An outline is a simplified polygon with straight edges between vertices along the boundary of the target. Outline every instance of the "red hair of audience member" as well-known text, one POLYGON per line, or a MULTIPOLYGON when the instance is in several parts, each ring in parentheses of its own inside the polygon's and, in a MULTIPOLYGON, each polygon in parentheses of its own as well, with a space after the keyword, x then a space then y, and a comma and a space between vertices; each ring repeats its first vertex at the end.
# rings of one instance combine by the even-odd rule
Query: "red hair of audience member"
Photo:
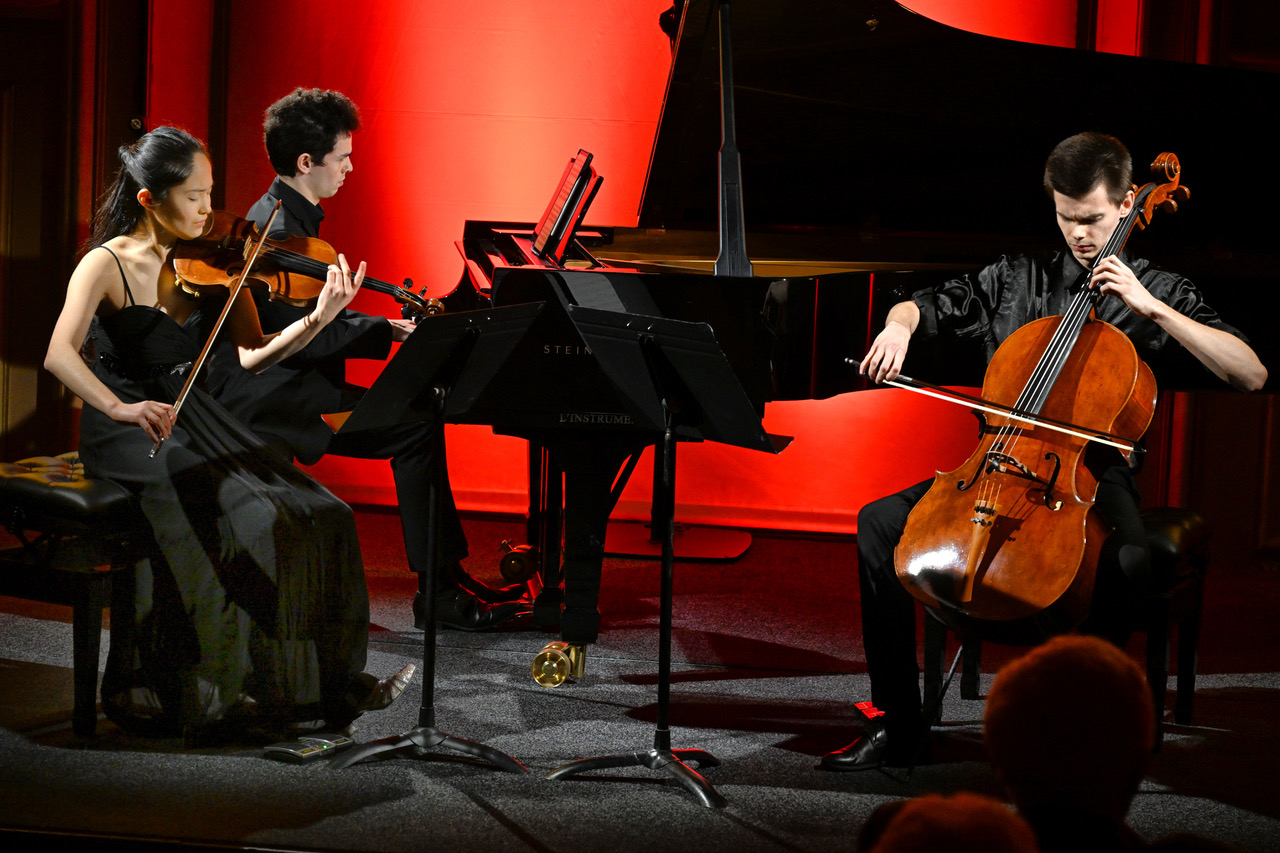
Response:
POLYGON ((1154 710, 1143 670, 1121 650, 1100 638, 1064 635, 1053 639, 1001 669, 987 698, 984 727, 991 762, 1021 813, 1035 825, 1040 817, 1097 816, 1122 825, 1145 772, 1154 736, 1154 710))
POLYGON ((893 805, 893 815, 865 849, 869 853, 931 853, 942 850, 952 853, 1036 853, 1038 849, 1035 835, 1030 826, 1006 804, 979 794, 961 792, 950 796, 931 794, 893 805))

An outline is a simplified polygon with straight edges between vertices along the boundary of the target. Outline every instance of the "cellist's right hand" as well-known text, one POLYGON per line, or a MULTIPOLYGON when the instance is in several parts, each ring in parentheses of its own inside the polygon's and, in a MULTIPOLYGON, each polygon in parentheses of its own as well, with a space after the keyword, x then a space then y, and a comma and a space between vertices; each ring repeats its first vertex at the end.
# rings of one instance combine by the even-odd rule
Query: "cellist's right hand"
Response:
POLYGON ((903 364, 912 333, 904 324, 890 320, 873 342, 868 352, 861 362, 859 370, 878 384, 897 378, 903 364))
POLYGON ((920 308, 910 299, 895 304, 889 311, 884 328, 873 342, 871 347, 860 364, 859 371, 878 384, 898 377, 906 355, 911 337, 920 321, 920 308))
POLYGON ((338 254, 338 264, 329 266, 325 285, 317 299, 315 311, 322 325, 331 321, 353 300, 363 281, 366 269, 366 263, 362 261, 353 276, 344 255, 338 254))
POLYGON ((157 442, 169 438, 176 415, 173 405, 156 401, 147 400, 138 403, 128 404, 120 403, 106 414, 114 421, 139 425, 152 440, 157 442))

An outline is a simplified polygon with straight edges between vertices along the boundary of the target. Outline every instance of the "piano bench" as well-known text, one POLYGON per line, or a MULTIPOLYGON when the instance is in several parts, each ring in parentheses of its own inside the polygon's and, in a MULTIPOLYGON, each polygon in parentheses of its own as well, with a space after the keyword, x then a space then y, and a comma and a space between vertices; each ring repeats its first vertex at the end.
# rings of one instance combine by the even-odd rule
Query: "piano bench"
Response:
MULTIPOLYGON (((132 596, 132 578, 141 532, 145 530, 134 496, 116 483, 86 477, 77 452, 53 457, 33 457, 13 463, 0 463, 0 520, 18 542, 0 550, 0 593, 73 607, 73 730, 78 736, 91 737, 96 729, 98 667, 103 610, 111 599, 112 581, 117 582, 117 593, 132 596)), ((115 635, 115 607, 111 631, 115 635)))
MULTIPOLYGON (((1191 724, 1205 581, 1209 559, 1209 528, 1205 520, 1195 512, 1183 508, 1163 507, 1141 511, 1151 555, 1152 591, 1140 604, 1135 629, 1146 634, 1146 672, 1155 711, 1155 747, 1158 751, 1163 738, 1163 722, 1173 629, 1177 629, 1178 652, 1174 721, 1181 725, 1191 724)), ((926 614, 924 626, 924 695, 936 696, 941 690, 947 629, 940 621, 926 614)), ((971 640, 964 645, 961 693, 963 699, 978 699, 981 641, 971 640)))

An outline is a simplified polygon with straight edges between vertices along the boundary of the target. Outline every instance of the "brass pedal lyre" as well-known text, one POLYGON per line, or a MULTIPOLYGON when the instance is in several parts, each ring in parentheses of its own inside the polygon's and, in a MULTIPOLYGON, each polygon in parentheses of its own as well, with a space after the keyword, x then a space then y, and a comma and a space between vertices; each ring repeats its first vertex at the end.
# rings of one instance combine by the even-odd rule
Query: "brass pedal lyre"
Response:
POLYGON ((570 678, 577 680, 584 676, 586 652, 585 645, 556 640, 547 643, 534 657, 531 668, 532 677, 541 687, 557 687, 570 678))

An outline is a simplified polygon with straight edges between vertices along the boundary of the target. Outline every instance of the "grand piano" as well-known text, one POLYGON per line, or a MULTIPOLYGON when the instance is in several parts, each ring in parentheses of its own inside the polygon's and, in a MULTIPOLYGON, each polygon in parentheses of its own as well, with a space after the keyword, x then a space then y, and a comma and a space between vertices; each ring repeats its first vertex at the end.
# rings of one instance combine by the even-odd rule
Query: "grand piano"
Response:
MULTIPOLYGON (((781 359, 770 378, 772 400, 822 397, 860 387, 843 363, 844 355, 861 353, 889 301, 956 272, 987 264, 1002 252, 1054 249, 1060 241, 1038 182, 1045 155, 1056 142, 1080 130, 1097 129, 1120 136, 1135 155, 1135 182, 1148 181, 1146 164, 1163 150, 1178 154, 1193 200, 1134 241, 1134 250, 1192 278, 1215 307, 1268 355, 1280 354, 1255 307, 1278 264, 1266 180, 1274 142, 1264 129, 1280 93, 1278 75, 1016 43, 952 29, 886 0, 812 0, 803 4, 733 0, 733 89, 748 251, 758 279, 813 281, 818 305, 799 305, 790 292, 785 316, 776 317, 781 359)), ((714 0, 691 0, 681 8, 670 77, 636 228, 599 228, 580 244, 609 267, 655 273, 710 274, 718 244, 720 105, 718 32, 714 0)), ((493 228, 531 228, 531 224, 468 222, 462 235, 466 253, 484 270, 483 280, 463 279, 487 292, 496 285, 490 268, 511 266, 480 245, 493 228)), ((981 376, 981 364, 950 358, 938 366, 941 381, 967 382, 981 376)), ((1214 387, 1201 370, 1161 375, 1162 387, 1214 387)))
MULTIPOLYGON (((1192 278, 1224 317, 1251 338, 1265 364, 1276 365, 1280 351, 1265 326, 1277 250, 1269 236, 1266 114, 1280 99, 1280 77, 1265 73, 1173 63, 1008 42, 951 29, 886 0, 811 0, 802 4, 734 0, 732 6, 732 102, 740 154, 745 244, 752 263, 752 275, 715 275, 724 182, 716 169, 723 98, 715 0, 690 0, 677 10, 671 74, 637 226, 582 231, 558 263, 507 248, 512 234, 533 233, 533 223, 467 222, 459 246, 467 262, 460 292, 478 304, 507 305, 551 299, 574 305, 577 293, 611 291, 619 311, 708 324, 756 410, 772 401, 821 398, 866 387, 844 358, 862 355, 891 304, 934 282, 989 262, 1002 252, 1051 250, 1061 242, 1038 182, 1045 155, 1059 140, 1083 129, 1104 130, 1122 138, 1135 156, 1135 181, 1146 182, 1146 163, 1162 150, 1178 154, 1193 199, 1133 242, 1134 250, 1192 278)), ((918 347, 907 371, 943 384, 980 384, 983 362, 977 351, 938 359, 918 347)), ((1214 387, 1216 380, 1190 359, 1154 366, 1162 388, 1214 387)), ((554 431, 552 407, 526 410, 527 432, 554 431)), ((596 626, 565 627, 565 639, 590 643, 596 626)), ((567 432, 576 440, 602 432, 579 423, 567 432)), ((533 367, 532 376, 557 362, 549 348, 533 367)))

